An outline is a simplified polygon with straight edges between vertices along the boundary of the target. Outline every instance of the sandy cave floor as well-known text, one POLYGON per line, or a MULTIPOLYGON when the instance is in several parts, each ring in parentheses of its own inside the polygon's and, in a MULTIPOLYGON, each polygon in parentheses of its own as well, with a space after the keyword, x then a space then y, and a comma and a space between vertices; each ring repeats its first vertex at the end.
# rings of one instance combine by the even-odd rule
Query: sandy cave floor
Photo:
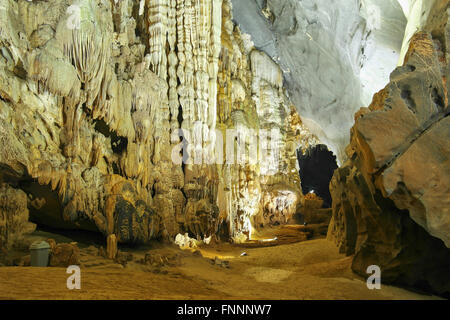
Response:
MULTIPOLYGON (((68 290, 66 286, 68 275, 65 268, 5 267, 0 267, 0 299, 191 299, 261 299, 265 300, 282 299, 300 300, 305 299, 434 299, 438 297, 423 295, 383 284, 381 290, 369 290, 364 279, 354 274, 350 269, 351 258, 340 254, 333 243, 325 239, 318 239, 301 242, 296 242, 280 240, 280 245, 255 247, 233 245, 225 243, 201 247, 195 254, 193 250, 182 250, 173 245, 155 244, 151 249, 147 248, 121 248, 133 254, 133 261, 128 262, 125 267, 92 253, 92 247, 88 248, 86 244, 79 244, 81 252, 81 290, 68 290), (156 267, 144 265, 137 261, 147 252, 168 257, 176 257, 178 262, 156 267), (211 262, 216 257, 229 262, 228 267, 211 262), (241 256, 244 251, 247 255, 241 256)), ((287 233, 292 237, 292 231, 285 228, 277 228, 268 231, 259 237, 277 236, 286 239, 283 235, 287 233)))

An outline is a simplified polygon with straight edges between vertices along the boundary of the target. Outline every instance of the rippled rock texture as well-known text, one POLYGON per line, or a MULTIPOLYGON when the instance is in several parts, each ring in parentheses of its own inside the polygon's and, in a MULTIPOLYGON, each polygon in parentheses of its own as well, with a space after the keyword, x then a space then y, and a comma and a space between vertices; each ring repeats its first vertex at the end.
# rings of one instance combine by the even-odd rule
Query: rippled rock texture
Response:
POLYGON ((21 205, 28 208, 33 222, 60 228, 76 228, 101 232, 106 236, 114 234, 119 242, 142 243, 154 238, 175 238, 176 234, 187 232, 193 237, 210 237, 213 233, 236 239, 250 232, 255 219, 262 225, 289 219, 301 197, 295 154, 297 148, 314 143, 315 138, 306 130, 284 92, 282 72, 272 60, 248 43, 233 23, 229 1, 215 0, 143 0, 139 1, 71 0, 26 1, 0 0, 0 181, 26 193, 21 205), (265 148, 277 161, 273 164, 258 159, 254 164, 217 162, 217 152, 245 140, 241 137, 217 147, 217 132, 226 133, 226 129, 238 129, 242 134, 277 128, 281 135, 265 148), (200 163, 176 161, 180 148, 188 143, 187 157, 200 159, 200 163), (278 203, 267 217, 261 214, 267 194, 270 202, 278 203), (282 180, 284 189, 281 195, 276 192, 282 180))
POLYGON ((450 277, 448 273, 450 266, 450 147, 449 90, 449 60, 450 27, 445 28, 446 19, 432 32, 418 32, 412 37, 403 66, 397 68, 391 75, 390 83, 375 96, 369 108, 362 108, 355 116, 355 123, 351 132, 351 142, 347 149, 348 161, 334 173, 330 188, 333 199, 333 215, 327 236, 337 242, 341 252, 355 254, 352 269, 359 274, 365 274, 367 266, 375 264, 381 267, 383 281, 412 286, 442 294, 450 294, 450 277))

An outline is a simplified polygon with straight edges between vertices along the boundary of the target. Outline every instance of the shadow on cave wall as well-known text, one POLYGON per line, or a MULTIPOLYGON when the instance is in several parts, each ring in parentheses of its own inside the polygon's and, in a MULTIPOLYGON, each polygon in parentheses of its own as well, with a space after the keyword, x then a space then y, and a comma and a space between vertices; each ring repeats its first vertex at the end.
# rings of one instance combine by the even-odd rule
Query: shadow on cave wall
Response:
POLYGON ((334 172, 338 167, 335 155, 324 145, 318 145, 309 148, 304 155, 299 149, 297 152, 298 163, 299 162, 301 185, 303 193, 306 194, 313 190, 319 196, 324 200, 324 207, 331 207, 331 197, 329 189, 329 184, 334 172))

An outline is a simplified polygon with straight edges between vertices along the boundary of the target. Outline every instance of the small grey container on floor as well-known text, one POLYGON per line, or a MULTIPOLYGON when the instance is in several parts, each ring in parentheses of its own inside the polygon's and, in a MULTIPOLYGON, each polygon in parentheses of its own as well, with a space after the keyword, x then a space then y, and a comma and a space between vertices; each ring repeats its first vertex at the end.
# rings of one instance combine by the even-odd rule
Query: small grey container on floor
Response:
POLYGON ((48 266, 50 250, 50 246, 47 242, 43 241, 36 241, 30 246, 31 256, 31 266, 36 267, 46 267, 48 266))

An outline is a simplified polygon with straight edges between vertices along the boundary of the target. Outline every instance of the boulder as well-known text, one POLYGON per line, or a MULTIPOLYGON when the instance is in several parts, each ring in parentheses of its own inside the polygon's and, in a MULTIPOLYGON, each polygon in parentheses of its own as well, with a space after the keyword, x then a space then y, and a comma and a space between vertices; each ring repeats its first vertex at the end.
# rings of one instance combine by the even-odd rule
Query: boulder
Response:
POLYGON ((342 253, 354 255, 352 270, 365 277, 367 266, 378 265, 382 271, 382 282, 404 285, 443 295, 450 294, 450 202, 450 130, 448 88, 449 69, 445 49, 449 50, 449 41, 445 42, 450 31, 447 26, 447 37, 434 37, 431 33, 419 32, 413 37, 403 66, 397 68, 391 75, 391 81, 383 90, 376 94, 370 107, 361 109, 355 116, 355 123, 351 132, 351 142, 347 149, 349 160, 336 171, 330 184, 333 201, 332 216, 328 232, 328 239, 335 241, 342 253))
POLYGON ((67 267, 71 265, 80 265, 80 254, 78 246, 76 244, 63 243, 61 244, 57 244, 51 251, 50 256, 49 267, 67 267))

